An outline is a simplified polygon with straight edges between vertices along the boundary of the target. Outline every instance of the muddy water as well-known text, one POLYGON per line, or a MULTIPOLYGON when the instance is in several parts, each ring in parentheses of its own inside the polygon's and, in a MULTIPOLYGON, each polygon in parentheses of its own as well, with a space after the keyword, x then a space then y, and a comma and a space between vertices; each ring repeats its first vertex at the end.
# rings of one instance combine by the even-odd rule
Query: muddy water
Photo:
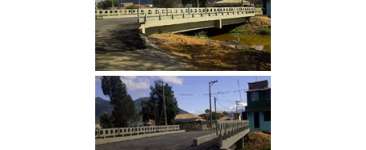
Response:
POLYGON ((271 36, 269 35, 260 35, 256 34, 240 33, 241 34, 233 33, 225 33, 223 34, 215 35, 208 37, 211 39, 223 41, 236 41, 236 43, 239 39, 240 43, 240 44, 252 47, 254 47, 265 50, 270 52, 271 50, 271 36))

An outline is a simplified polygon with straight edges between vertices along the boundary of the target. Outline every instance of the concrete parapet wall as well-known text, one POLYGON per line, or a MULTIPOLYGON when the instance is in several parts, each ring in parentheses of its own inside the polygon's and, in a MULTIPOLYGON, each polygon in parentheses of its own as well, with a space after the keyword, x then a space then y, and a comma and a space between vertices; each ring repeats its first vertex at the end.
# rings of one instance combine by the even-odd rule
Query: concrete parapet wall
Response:
POLYGON ((137 139, 150 137, 164 135, 170 134, 179 133, 185 132, 185 130, 178 130, 176 131, 172 131, 164 132, 154 133, 138 135, 122 137, 105 138, 102 138, 96 139, 96 145, 111 143, 115 142, 119 142, 124 141, 137 139))
POLYGON ((105 19, 112 18, 136 17, 141 16, 152 16, 156 15, 167 16, 179 14, 194 14, 211 13, 220 12, 218 13, 226 12, 230 12, 245 11, 243 10, 249 11, 253 11, 253 13, 257 12, 255 8, 253 7, 205 7, 201 8, 153 8, 131 9, 117 9, 101 10, 99 9, 95 10, 96 19, 97 18, 101 18, 105 19))
POLYGON ((221 148, 220 146, 220 149, 230 149, 230 147, 236 143, 238 141, 243 138, 244 138, 244 136, 248 134, 250 130, 249 128, 246 129, 232 136, 222 140, 220 144, 221 148))
POLYGON ((216 134, 224 138, 228 137, 237 133, 245 129, 247 129, 249 128, 248 121, 245 121, 234 120, 230 121, 218 121, 217 123, 216 134))
POLYGON ((214 28, 212 27, 221 28, 225 25, 235 24, 244 22, 247 17, 255 16, 254 7, 250 9, 244 7, 241 9, 237 9, 236 11, 228 12, 209 12, 197 14, 182 14, 160 15, 153 15, 147 16, 149 15, 141 16, 139 17, 140 27, 141 32, 145 34, 157 33, 166 32, 182 32, 200 29, 209 28, 214 28))
POLYGON ((179 125, 169 125, 165 126, 151 126, 135 127, 117 128, 100 129, 96 129, 95 134, 95 138, 111 138, 123 136, 130 136, 139 135, 156 133, 161 132, 165 132, 176 131, 180 130, 179 125))
POLYGON ((215 134, 217 133, 213 133, 211 134, 210 134, 202 136, 195 138, 193 142, 194 144, 194 146, 198 146, 204 143, 208 142, 217 138, 219 137, 215 134))

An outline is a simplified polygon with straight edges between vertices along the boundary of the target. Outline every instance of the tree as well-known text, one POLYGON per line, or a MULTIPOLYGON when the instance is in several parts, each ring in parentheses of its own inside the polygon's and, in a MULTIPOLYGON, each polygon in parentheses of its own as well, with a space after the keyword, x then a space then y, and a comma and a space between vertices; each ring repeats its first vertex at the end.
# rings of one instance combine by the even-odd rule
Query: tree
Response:
POLYGON ((101 127, 104 128, 109 128, 113 127, 113 124, 112 124, 110 116, 109 117, 108 113, 103 113, 99 118, 99 122, 101 127))
POLYGON ((112 117, 111 115, 113 127, 127 127, 132 120, 134 119, 135 115, 135 108, 134 103, 132 100, 131 96, 127 93, 126 86, 121 80, 120 77, 114 76, 104 76, 102 79, 102 86, 103 94, 109 96, 110 100, 110 101, 113 106, 112 117))
POLYGON ((173 92, 172 87, 165 83, 159 80, 154 82, 154 86, 150 86, 150 100, 146 102, 145 101, 142 105, 143 120, 146 122, 150 119, 155 120, 156 125, 164 125, 165 123, 163 104, 163 87, 164 89, 164 95, 166 106, 167 123, 170 124, 174 124, 176 113, 177 115, 178 109, 177 102, 173 92))
POLYGON ((104 0, 97 3, 97 8, 102 9, 108 9, 112 7, 112 3, 114 7, 118 6, 119 4, 118 5, 118 0, 104 0))

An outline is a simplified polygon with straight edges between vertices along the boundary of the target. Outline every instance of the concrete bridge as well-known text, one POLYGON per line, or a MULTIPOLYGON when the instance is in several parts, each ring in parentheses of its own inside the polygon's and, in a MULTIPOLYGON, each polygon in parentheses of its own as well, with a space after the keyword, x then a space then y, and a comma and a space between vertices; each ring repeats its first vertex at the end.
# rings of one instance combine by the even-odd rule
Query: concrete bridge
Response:
POLYGON ((129 128, 124 128, 102 129, 96 130, 96 150, 113 150, 120 149, 143 150, 149 149, 150 150, 187 150, 218 149, 226 149, 243 148, 244 144, 244 137, 249 131, 248 125, 247 121, 221 121, 215 123, 215 127, 208 130, 194 131, 187 132, 180 129, 178 125, 162 126, 153 126, 129 128))
POLYGON ((96 10, 96 18, 101 19, 122 18, 137 17, 140 25, 139 29, 140 29, 142 33, 147 34, 167 32, 182 32, 200 29, 211 28, 221 28, 225 25, 237 24, 245 22, 246 18, 262 14, 261 8, 249 7, 206 7, 204 8, 155 8, 133 9, 125 9, 103 10, 96 10))

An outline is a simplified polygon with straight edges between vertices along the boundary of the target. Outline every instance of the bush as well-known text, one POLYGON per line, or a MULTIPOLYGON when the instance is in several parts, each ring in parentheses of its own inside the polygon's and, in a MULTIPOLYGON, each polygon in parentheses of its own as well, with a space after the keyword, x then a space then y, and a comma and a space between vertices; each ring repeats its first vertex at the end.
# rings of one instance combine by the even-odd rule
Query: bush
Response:
POLYGON ((258 34, 263 35, 270 35, 271 34, 271 30, 270 27, 261 27, 263 28, 259 28, 257 32, 258 34))
POLYGON ((126 6, 125 9, 138 9, 140 7, 137 5, 129 5, 131 6, 126 6))

